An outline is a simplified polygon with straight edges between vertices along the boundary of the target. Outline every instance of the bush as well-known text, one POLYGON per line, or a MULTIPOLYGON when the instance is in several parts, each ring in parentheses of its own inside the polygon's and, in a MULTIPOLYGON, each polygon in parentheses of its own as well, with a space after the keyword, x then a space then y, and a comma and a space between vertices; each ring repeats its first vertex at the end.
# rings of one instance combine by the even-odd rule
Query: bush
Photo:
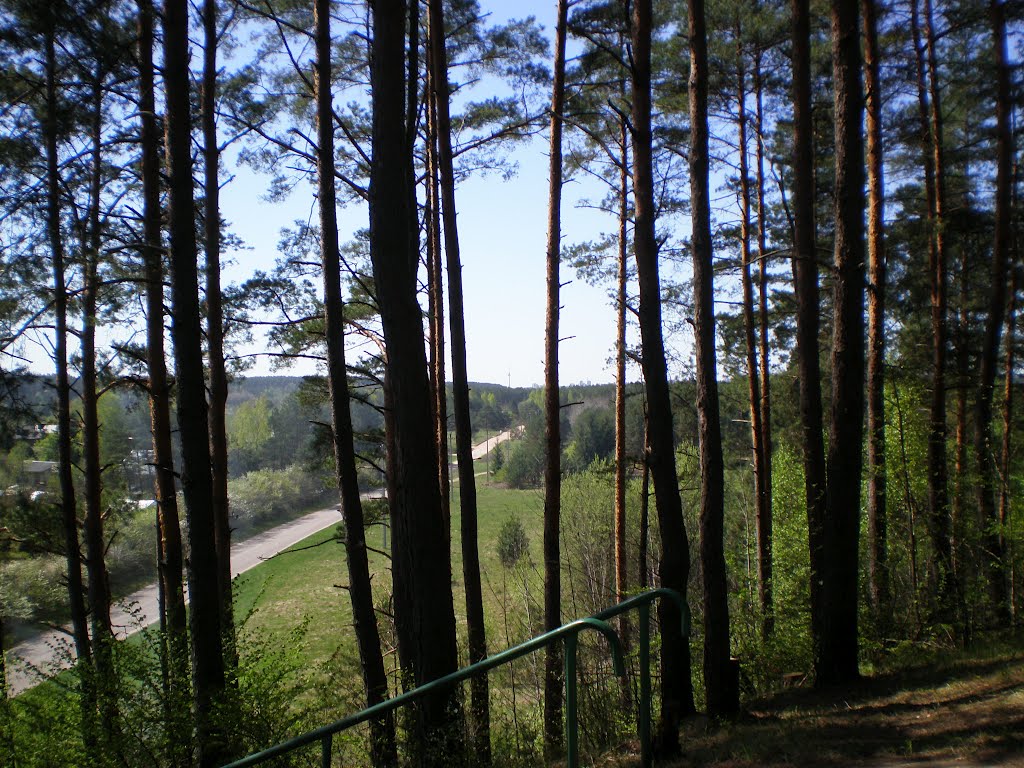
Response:
POLYGON ((67 590, 65 586, 65 565, 60 557, 48 555, 36 558, 6 562, 0 571, 0 608, 8 618, 33 619, 43 622, 62 623, 66 615, 67 590))
POLYGON ((156 542, 156 506, 141 510, 133 503, 129 501, 121 504, 109 519, 108 532, 116 531, 109 549, 106 562, 112 587, 115 594, 129 592, 139 585, 153 580, 157 571, 156 542))
POLYGON ((498 556, 504 568, 513 568, 529 551, 529 541, 523 522, 517 517, 513 516, 508 518, 503 524, 499 533, 497 549, 498 556))
POLYGON ((540 442, 528 439, 519 443, 511 452, 505 464, 505 478, 510 487, 517 489, 535 488, 540 484, 543 471, 543 448, 540 442))
POLYGON ((275 522, 293 518, 315 505, 329 503, 334 499, 320 478, 297 466, 293 466, 283 470, 264 469, 251 472, 236 480, 229 481, 229 499, 233 526, 236 532, 248 531, 261 528, 275 522))

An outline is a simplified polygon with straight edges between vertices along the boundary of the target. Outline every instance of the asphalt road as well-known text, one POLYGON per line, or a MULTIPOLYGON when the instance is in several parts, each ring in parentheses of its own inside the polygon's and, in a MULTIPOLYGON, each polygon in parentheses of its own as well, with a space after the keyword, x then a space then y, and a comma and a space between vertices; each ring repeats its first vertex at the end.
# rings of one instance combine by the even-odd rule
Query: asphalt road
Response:
MULTIPOLYGON (((7 657, 8 688, 15 695, 70 666, 75 655, 69 628, 48 630, 9 649, 7 657)), ((236 542, 232 547, 232 575, 236 576, 254 567, 270 557, 321 530, 339 522, 341 517, 337 507, 314 512, 243 541, 236 542)), ((117 637, 123 639, 158 620, 158 590, 155 582, 127 596, 115 604, 111 617, 117 637)))
POLYGON ((520 436, 522 432, 523 427, 517 427, 512 430, 503 432, 496 435, 481 443, 474 446, 472 452, 472 459, 477 460, 482 458, 501 443, 509 440, 516 436, 520 436))
MULTIPOLYGON (((7 654, 7 676, 9 691, 15 695, 70 667, 75 655, 69 627, 57 628, 39 634, 14 646, 7 654)), ((340 514, 336 507, 310 513, 294 521, 274 528, 254 537, 234 543, 231 550, 232 576, 237 576, 315 533, 341 521, 340 514)), ((127 596, 114 605, 111 617, 116 636, 123 639, 157 621, 159 616, 158 603, 158 589, 155 582, 127 596)), ((480 459, 499 444, 513 438, 513 431, 505 431, 473 447, 473 459, 480 459)))

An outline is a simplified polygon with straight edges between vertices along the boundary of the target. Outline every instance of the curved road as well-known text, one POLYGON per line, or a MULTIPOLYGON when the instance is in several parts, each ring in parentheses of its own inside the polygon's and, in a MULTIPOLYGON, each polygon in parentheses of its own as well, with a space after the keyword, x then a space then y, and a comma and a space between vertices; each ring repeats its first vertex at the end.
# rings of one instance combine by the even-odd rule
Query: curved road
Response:
MULTIPOLYGON (((16 695, 70 666, 75 653, 70 637, 70 627, 43 632, 14 646, 7 652, 7 675, 9 695, 16 695)), ((339 510, 335 507, 317 511, 248 539, 234 543, 231 552, 232 577, 236 576, 254 567, 270 557, 341 520, 339 510)), ((151 584, 117 601, 113 607, 111 617, 117 639, 123 639, 157 621, 159 615, 157 584, 151 584)), ((495 436, 473 447, 473 459, 480 459, 499 444, 510 439, 521 431, 522 426, 495 436)), ((364 494, 364 498, 370 498, 374 494, 364 494)))
POLYGON ((501 443, 522 435, 524 428, 520 426, 493 436, 487 440, 474 446, 472 452, 472 459, 477 460, 482 458, 501 443))
MULTIPOLYGON (((14 646, 7 654, 7 673, 10 695, 16 695, 64 669, 69 668, 74 655, 73 645, 70 641, 70 629, 47 631, 14 646)), ((232 544, 232 576, 236 576, 258 565, 266 559, 341 520, 337 507, 317 511, 248 539, 232 544)), ((111 617, 117 639, 123 639, 157 621, 159 615, 157 584, 151 584, 117 601, 113 607, 111 617)))

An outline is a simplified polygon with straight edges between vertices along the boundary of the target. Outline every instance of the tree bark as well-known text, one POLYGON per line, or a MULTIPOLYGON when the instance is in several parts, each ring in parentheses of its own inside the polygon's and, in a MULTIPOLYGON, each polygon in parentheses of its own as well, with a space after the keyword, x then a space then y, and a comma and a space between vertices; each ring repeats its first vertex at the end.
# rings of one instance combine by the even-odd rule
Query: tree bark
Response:
POLYGON ((1012 435, 1013 431, 1014 399, 1015 332, 1016 326, 1017 294, 1021 268, 1016 262, 1011 268, 1010 290, 1006 318, 1006 327, 1002 417, 1002 436, 998 509, 1000 548, 1008 563, 1006 568, 1008 589, 1006 608, 1011 626, 1015 623, 1016 611, 1013 595, 1013 559, 1006 533, 1011 511, 1010 491, 1013 453, 1012 435))
MULTIPOLYGON (((455 201, 455 181, 451 135, 448 70, 442 0, 431 0, 429 4, 429 40, 431 55, 433 98, 437 142, 445 252, 447 262, 453 391, 459 485, 462 553, 468 636, 469 663, 476 663, 487 657, 486 639, 479 557, 477 497, 472 452, 472 428, 470 417, 465 324, 460 252, 455 201)), ((470 680, 472 737, 475 759, 482 765, 490 764, 490 722, 488 678, 479 674, 470 680)))
POLYGON ((825 653, 823 627, 825 606, 822 585, 825 565, 824 532, 826 509, 826 472, 824 455, 823 424, 819 354, 819 295, 815 224, 813 123, 811 107, 810 22, 809 0, 793 0, 793 204, 794 239, 793 248, 794 289, 797 306, 797 364, 800 387, 800 405, 810 561, 810 601, 813 651, 816 671, 820 666, 825 653))
MULTIPOLYGON (((405 656, 412 661, 414 683, 423 684, 457 670, 458 661, 450 559, 438 486, 437 456, 420 308, 416 296, 418 254, 416 209, 411 174, 413 136, 408 132, 405 119, 406 57, 406 23, 409 8, 404 0, 379 0, 372 7, 371 87, 373 104, 372 157, 370 176, 370 251, 387 353, 387 380, 390 387, 394 442, 393 556, 395 560, 396 619, 399 639, 414 645, 405 656)), ((416 762, 421 765, 461 764, 464 760, 461 711, 456 691, 450 688, 423 701, 415 713, 416 762)))
POLYGON ((153 437, 154 495, 157 504, 157 566, 161 626, 161 672, 164 677, 164 714, 168 749, 173 764, 185 762, 186 745, 176 736, 188 721, 185 714, 188 698, 188 634, 183 585, 184 558, 181 547, 181 529, 174 475, 174 455, 171 439, 171 400, 164 343, 164 251, 162 227, 160 164, 160 132, 158 127, 153 56, 154 38, 153 0, 138 0, 139 97, 139 148, 141 156, 142 205, 142 260, 145 279, 147 392, 150 399, 150 431, 153 437))
POLYGON ((1006 571, 996 499, 995 447, 993 437, 993 398, 1000 340, 1006 305, 1006 282, 1011 233, 1012 138, 1010 125, 1011 105, 1010 77, 1007 52, 1005 3, 1000 0, 991 0, 989 4, 996 75, 996 153, 995 226, 988 312, 986 316, 984 339, 979 358, 979 384, 976 396, 974 445, 978 467, 977 496, 981 519, 986 531, 984 539, 988 571, 988 587, 996 624, 1001 627, 1008 626, 1010 617, 1006 580, 1006 571))
POLYGON ((869 573, 870 597, 877 631, 882 638, 890 635, 893 621, 888 556, 887 513, 886 509, 887 487, 885 444, 885 329, 886 263, 884 217, 884 195, 881 82, 879 74, 880 56, 877 29, 877 9, 875 0, 862 0, 861 6, 864 19, 864 55, 867 171, 868 175, 868 359, 867 363, 868 501, 869 573))
POLYGON ((190 558, 188 573, 190 604, 189 619, 192 644, 192 669, 198 764, 203 767, 222 764, 229 754, 225 737, 213 714, 225 684, 219 581, 214 521, 209 428, 202 353, 191 148, 191 110, 189 97, 188 40, 188 4, 183 0, 164 0, 164 74, 166 101, 166 143, 170 199, 170 258, 172 281, 172 326, 177 382, 177 418, 182 454, 181 482, 188 521, 190 558))
MULTIPOLYGON (((560 303, 561 201, 563 180, 562 157, 562 143, 565 95, 565 59, 568 0, 558 0, 550 123, 548 211, 546 252, 546 300, 544 398, 545 424, 544 523, 543 545, 544 553, 544 596, 545 630, 557 629, 561 624, 560 497, 561 489, 561 445, 558 355, 560 303)), ((553 644, 546 647, 544 686, 544 757, 549 763, 560 757, 564 748, 562 711, 563 691, 562 644, 553 644)))
MULTIPOLYGON (((617 287, 616 309, 617 314, 615 411, 615 505, 614 516, 616 597, 619 602, 625 600, 628 590, 628 556, 626 544, 627 522, 627 510, 626 501, 628 460, 626 449, 626 358, 628 251, 629 200, 629 180, 628 129, 624 119, 620 124, 619 212, 617 287)), ((619 622, 620 635, 624 638, 630 638, 628 614, 621 614, 619 622)))
MULTIPOLYGON (((686 595, 690 568, 689 544, 684 522, 675 464, 673 422, 661 320, 661 299, 655 217, 651 117, 651 38, 652 10, 650 0, 637 0, 632 3, 631 19, 632 65, 632 122, 634 210, 634 249, 637 261, 639 292, 639 319, 642 349, 642 363, 649 410, 649 461, 654 487, 662 544, 660 573, 662 585, 686 595)), ((662 635, 662 702, 655 749, 663 758, 679 752, 678 728, 682 717, 694 712, 689 644, 681 632, 681 618, 678 608, 670 601, 661 601, 658 612, 662 635)))
MULTIPOLYGON (((339 252, 335 172, 330 13, 330 0, 316 0, 314 7, 316 62, 314 77, 317 124, 317 172, 324 292, 324 316, 333 446, 337 483, 342 502, 350 598, 367 706, 372 706, 387 699, 389 693, 374 605, 365 538, 364 520, 356 467, 344 337, 344 305, 341 287, 341 261, 339 252)), ((375 768, 398 765, 393 713, 381 719, 371 721, 371 759, 375 768)))
POLYGON ((184 696, 188 670, 187 625, 183 586, 183 554, 175 482, 171 436, 170 397, 164 345, 164 277, 160 187, 159 133, 157 123, 154 87, 153 51, 154 32, 152 0, 139 0, 140 110, 141 173, 143 189, 143 254, 146 286, 148 390, 154 461, 154 492, 157 505, 159 548, 158 574, 164 597, 164 615, 167 635, 167 666, 170 676, 171 695, 184 696))
POLYGON ((642 459, 642 471, 640 507, 640 531, 638 553, 638 587, 642 592, 650 587, 648 551, 649 547, 650 468, 649 461, 650 450, 647 439, 648 431, 647 425, 648 418, 645 408, 644 425, 644 447, 642 459))
POLYGON ((834 326, 831 358, 832 390, 827 475, 825 614, 822 662, 816 671, 817 685, 844 684, 858 679, 858 579, 865 373, 864 312, 865 254, 863 213, 865 206, 862 126, 863 102, 858 4, 841 0, 833 0, 831 15, 835 138, 834 326))
POLYGON ((691 134, 689 164, 691 194, 694 310, 696 358, 696 395, 701 481, 700 520, 700 548, 704 617, 704 675, 708 715, 712 717, 732 717, 738 710, 738 687, 731 663, 727 582, 724 549, 724 476, 715 342, 713 259, 709 191, 708 72, 707 37, 704 0, 688 0, 690 55, 689 98, 691 134))
POLYGON ((204 64, 201 94, 205 201, 204 210, 204 233, 209 383, 209 425, 213 496, 213 514, 217 560, 221 629, 224 636, 225 665, 229 670, 237 667, 231 579, 231 536, 228 495, 228 455, 226 421, 228 386, 225 364, 223 310, 220 276, 219 149, 216 120, 218 31, 217 26, 217 0, 205 0, 203 10, 204 44, 204 64))
POLYGON ((82 461, 83 465, 85 514, 83 530, 85 544, 91 636, 101 728, 106 750, 112 753, 116 750, 115 738, 117 714, 112 645, 114 640, 110 616, 111 594, 105 559, 106 544, 103 527, 103 488, 99 438, 100 434, 98 376, 96 342, 101 234, 102 147, 103 65, 97 62, 92 84, 91 125, 91 160, 88 220, 82 241, 83 258, 82 327, 79 333, 81 344, 82 461))
POLYGON ((425 213, 427 235, 429 316, 431 332, 430 359, 431 381, 433 392, 440 489, 443 512, 450 541, 450 454, 448 440, 448 415, 445 364, 445 333, 444 292, 441 239, 441 203, 440 198, 435 109, 433 99, 428 98, 426 107, 428 114, 427 127, 428 153, 427 202, 425 213))
POLYGON ((969 360, 968 337, 969 308, 968 303, 971 279, 968 266, 968 245, 962 242, 960 249, 959 300, 956 343, 957 387, 954 456, 955 478, 951 511, 954 565, 957 582, 962 588, 958 607, 963 628, 962 642, 965 646, 969 644, 972 631, 963 594, 969 581, 968 569, 971 558, 966 534, 965 499, 967 488, 968 458, 967 454, 968 432, 968 404, 969 360))
POLYGON ((755 501, 755 518, 757 545, 758 595, 762 619, 762 638, 766 640, 770 637, 772 624, 771 545, 771 517, 765 469, 765 459, 760 372, 758 368, 758 348, 751 269, 752 255, 750 230, 751 224, 751 197, 748 162, 746 70, 741 35, 743 30, 737 17, 736 28, 737 50, 737 119, 739 139, 740 202, 741 208, 740 238, 742 262, 741 275, 751 437, 755 501))
POLYGON ((932 571, 936 580, 939 620, 954 621, 956 592, 952 567, 951 524, 948 494, 946 399, 947 307, 947 267, 948 261, 945 234, 947 219, 943 125, 931 0, 924 0, 925 62, 918 53, 919 67, 926 66, 928 89, 928 122, 922 126, 930 138, 932 182, 930 217, 932 226, 929 255, 933 354, 933 368, 928 447, 929 509, 929 526, 933 547, 932 571))
POLYGON ((760 392, 761 472, 763 481, 760 489, 762 505, 759 510, 763 515, 758 517, 759 583, 761 603, 765 612, 762 625, 762 636, 766 639, 773 634, 775 622, 774 612, 772 543, 773 539, 771 394, 768 302, 768 282, 767 217, 766 213, 764 161, 762 53, 759 49, 755 55, 754 83, 755 95, 757 212, 758 226, 758 290, 759 306, 760 392))
POLYGON ((66 577, 73 636, 83 688, 81 699, 83 741, 88 752, 97 749, 96 694, 92 665, 92 652, 85 601, 76 495, 72 470, 73 466, 70 399, 71 391, 68 362, 68 294, 63 233, 61 226, 61 181, 58 162, 58 118, 56 46, 56 19, 51 19, 45 34, 46 110, 43 127, 47 167, 46 175, 47 235, 52 263, 54 295, 54 353, 58 435, 58 477, 61 495, 61 514, 66 566, 66 577))

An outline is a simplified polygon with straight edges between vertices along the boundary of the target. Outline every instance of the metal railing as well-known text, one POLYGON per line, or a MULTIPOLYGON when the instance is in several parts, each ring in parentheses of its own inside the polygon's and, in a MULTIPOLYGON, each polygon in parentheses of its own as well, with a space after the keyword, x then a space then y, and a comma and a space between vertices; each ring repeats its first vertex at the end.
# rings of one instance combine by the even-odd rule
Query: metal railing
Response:
POLYGON ((576 768, 578 761, 578 719, 576 658, 578 633, 589 628, 601 632, 610 643, 614 674, 625 676, 625 668, 621 642, 616 632, 605 620, 634 609, 639 610, 640 620, 639 654, 640 674, 639 731, 642 765, 647 768, 651 765, 650 713, 651 706, 649 606, 659 598, 668 598, 676 603, 681 613, 683 636, 688 637, 690 617, 687 603, 678 592, 665 588, 658 588, 637 595, 587 618, 578 619, 448 675, 430 682, 349 716, 229 764, 223 768, 242 768, 259 764, 318 742, 321 746, 321 768, 330 768, 333 736, 352 727, 379 717, 440 690, 534 652, 560 640, 564 641, 564 662, 566 697, 566 766, 576 768))
MULTIPOLYGON (((641 768, 650 768, 653 760, 651 732, 650 620, 650 607, 659 598, 668 598, 675 602, 681 614, 681 630, 684 638, 689 638, 691 617, 688 604, 677 590, 662 587, 647 591, 634 596, 616 605, 598 612, 594 617, 603 621, 637 608, 639 615, 639 637, 638 660, 640 680, 638 723, 638 734, 641 747, 641 768)), ((570 762, 570 768, 575 768, 575 764, 570 762)))

